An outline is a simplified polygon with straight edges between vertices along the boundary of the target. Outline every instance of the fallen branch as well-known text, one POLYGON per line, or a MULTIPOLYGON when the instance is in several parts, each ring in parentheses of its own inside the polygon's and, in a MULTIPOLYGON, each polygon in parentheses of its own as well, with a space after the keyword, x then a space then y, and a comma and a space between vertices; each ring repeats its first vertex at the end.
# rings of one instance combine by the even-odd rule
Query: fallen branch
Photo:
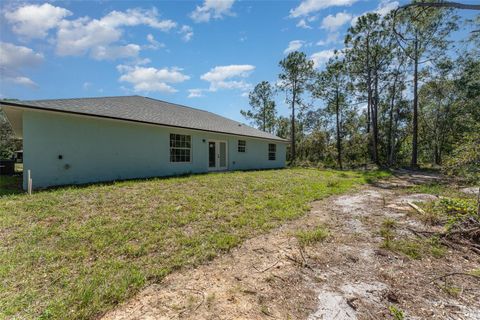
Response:
POLYGON ((473 277, 473 278, 478 279, 480 280, 480 276, 475 275, 473 274, 461 272, 453 272, 435 278, 431 280, 431 283, 436 281, 439 280, 444 279, 448 277, 457 275, 473 277))
POLYGON ((312 270, 313 270, 305 261, 301 261, 298 259, 294 257, 288 256, 290 255, 285 255, 285 257, 289 260, 293 261, 296 264, 302 267, 308 268, 312 270))
POLYGON ((286 280, 280 276, 275 274, 272 274, 272 276, 277 278, 285 282, 286 280))
POLYGON ((476 232, 480 232, 480 227, 471 227, 473 228, 465 229, 460 229, 452 230, 448 232, 442 233, 441 235, 446 237, 458 234, 470 234, 476 231, 476 232))
POLYGON ((407 226, 407 230, 408 230, 417 236, 422 238, 426 238, 428 236, 426 235, 430 235, 434 234, 434 232, 428 231, 415 230, 415 229, 408 227, 407 226))
POLYGON ((406 203, 414 209, 421 214, 425 215, 426 214, 425 211, 413 203, 412 202, 408 202, 406 203))
POLYGON ((405 9, 412 6, 424 7, 445 8, 450 8, 468 10, 480 10, 480 5, 471 4, 467 4, 455 2, 446 1, 442 1, 440 2, 416 2, 408 4, 398 7, 398 9, 405 9))
POLYGON ((449 238, 450 236, 457 235, 463 235, 467 234, 468 235, 474 232, 480 232, 480 227, 475 227, 467 229, 462 229, 452 230, 445 232, 439 232, 423 230, 418 230, 408 227, 407 226, 407 230, 408 230, 415 234, 420 236, 425 237, 425 235, 434 235, 443 238, 449 238))
POLYGON ((304 255, 302 247, 299 247, 300 254, 303 260, 304 264, 304 265, 308 265, 304 255))
POLYGON ((278 259, 275 263, 268 267, 262 270, 257 269, 253 264, 253 268, 259 273, 262 273, 276 266, 280 261, 280 259, 278 259))

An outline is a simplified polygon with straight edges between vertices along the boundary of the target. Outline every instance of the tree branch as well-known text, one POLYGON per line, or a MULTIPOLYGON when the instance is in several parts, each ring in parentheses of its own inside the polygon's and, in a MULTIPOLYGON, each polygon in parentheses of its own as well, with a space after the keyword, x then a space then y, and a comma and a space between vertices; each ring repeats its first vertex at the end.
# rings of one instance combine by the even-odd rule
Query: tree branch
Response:
POLYGON ((465 4, 456 2, 442 1, 440 2, 419 2, 407 4, 402 6, 398 7, 398 9, 403 9, 414 6, 423 7, 432 7, 441 8, 439 7, 447 8, 451 8, 467 10, 480 10, 480 5, 470 4, 465 4))

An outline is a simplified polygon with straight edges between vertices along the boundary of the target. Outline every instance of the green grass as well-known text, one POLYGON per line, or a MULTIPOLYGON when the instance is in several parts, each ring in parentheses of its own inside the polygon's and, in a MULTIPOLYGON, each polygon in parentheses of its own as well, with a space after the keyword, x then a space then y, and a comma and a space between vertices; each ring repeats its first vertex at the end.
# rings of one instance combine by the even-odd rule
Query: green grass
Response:
POLYGON ((403 311, 397 307, 393 305, 390 305, 389 308, 390 313, 392 316, 394 320, 404 320, 405 317, 403 311))
MULTIPOLYGON (((77 187, 68 187, 37 192, 30 196, 24 194, 10 195, 4 190, 0 200, 0 318, 43 319, 86 319, 93 318, 136 293, 144 286, 159 281, 173 270, 202 263, 239 244, 245 239, 266 231, 286 221, 301 217, 309 208, 309 202, 328 196, 346 192, 367 181, 386 176, 384 172, 371 172, 363 173, 308 169, 287 169, 251 172, 233 172, 162 179, 141 180, 77 187)), ((2 181, 2 188, 12 183, 2 181)))
POLYGON ((312 230, 306 230, 296 231, 295 235, 299 243, 302 247, 304 246, 311 245, 317 242, 319 242, 325 239, 329 234, 328 230, 324 227, 323 226, 319 226, 312 230))
POLYGON ((468 195, 460 191, 460 188, 457 186, 447 182, 433 182, 431 183, 420 184, 407 188, 406 188, 405 192, 410 193, 422 193, 445 197, 450 197, 471 198, 475 198, 475 195, 468 195))
POLYGON ((476 268, 478 269, 474 269, 469 272, 471 274, 475 276, 480 277, 480 268, 476 268))
POLYGON ((445 256, 446 248, 440 243, 439 239, 433 236, 428 238, 399 238, 396 231, 397 225, 394 220, 388 218, 383 221, 379 234, 383 237, 382 247, 391 251, 400 253, 412 259, 420 259, 426 256, 431 256, 435 258, 441 258, 445 256))

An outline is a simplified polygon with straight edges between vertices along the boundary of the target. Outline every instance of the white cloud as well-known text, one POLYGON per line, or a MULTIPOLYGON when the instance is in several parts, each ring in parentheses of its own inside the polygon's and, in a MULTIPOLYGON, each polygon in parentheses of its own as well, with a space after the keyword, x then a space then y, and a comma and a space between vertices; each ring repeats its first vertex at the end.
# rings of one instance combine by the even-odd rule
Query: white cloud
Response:
POLYGON ((177 90, 169 84, 176 83, 181 83, 191 78, 189 76, 182 73, 182 69, 176 67, 157 69, 153 67, 147 67, 123 65, 118 65, 117 70, 122 74, 118 80, 122 82, 127 82, 133 85, 135 92, 148 92, 157 91, 169 93, 177 92, 177 90))
POLYGON ((34 52, 32 49, 22 46, 17 46, 10 43, 0 42, 0 66, 13 69, 17 69, 23 67, 30 67, 39 65, 43 60, 44 58, 42 54, 34 52))
POLYGON ((323 46, 334 43, 338 43, 339 41, 340 33, 338 32, 328 33, 326 40, 321 40, 316 43, 316 45, 321 46, 323 46))
POLYGON ((329 7, 338 6, 350 6, 358 0, 303 0, 297 8, 290 10, 290 17, 295 18, 306 16, 310 15, 310 14, 321 10, 329 7))
POLYGON ((170 20, 158 20, 158 11, 154 8, 149 10, 145 10, 137 8, 135 9, 128 9, 124 12, 118 11, 113 11, 108 14, 99 21, 106 26, 114 27, 146 25, 159 30, 166 32, 176 27, 177 25, 174 21, 170 20))
POLYGON ((206 90, 202 89, 198 89, 198 88, 196 89, 189 89, 188 91, 189 93, 188 98, 193 98, 204 97, 203 92, 206 90))
POLYGON ((97 46, 91 50, 91 57, 96 60, 113 60, 123 58, 137 57, 141 49, 139 45, 133 44, 129 44, 124 46, 97 46))
POLYGON ((308 25, 308 22, 307 24, 306 19, 302 19, 295 25, 298 27, 306 29, 312 29, 312 27, 308 25))
POLYGON ((90 82, 84 82, 82 86, 84 90, 88 90, 92 87, 92 83, 90 82))
POLYGON ((28 67, 35 67, 42 63, 44 59, 43 55, 35 52, 31 49, 23 46, 18 46, 10 43, 0 42, 0 72, 2 81, 11 82, 17 84, 33 87, 37 86, 33 81, 21 74, 21 69, 28 67))
POLYGON ((341 27, 343 25, 347 23, 352 20, 352 15, 345 12, 340 12, 335 15, 329 15, 325 17, 322 21, 321 26, 322 29, 326 29, 330 31, 334 31, 341 27))
POLYGON ((30 78, 22 76, 18 76, 10 79, 13 83, 21 85, 35 88, 39 86, 33 81, 30 78))
POLYGON ((13 30, 15 33, 27 38, 42 38, 46 37, 49 30, 58 26, 59 22, 66 17, 72 15, 72 12, 66 9, 59 7, 55 7, 48 3, 45 3, 41 5, 32 4, 19 7, 12 11, 6 11, 4 15, 8 22, 13 25, 13 30))
MULTIPOLYGON (((51 40, 56 44, 56 53, 61 56, 76 56, 88 54, 93 58, 99 60, 137 57, 141 49, 140 45, 119 43, 123 35, 123 28, 143 25, 155 29, 166 32, 178 27, 177 23, 168 19, 160 19, 158 12, 155 8, 147 10, 138 8, 128 9, 124 11, 112 11, 100 18, 93 19, 86 16, 71 20, 65 19, 73 13, 63 8, 46 3, 42 5, 25 5, 5 12, 5 18, 12 26, 14 32, 23 36, 31 38, 46 37, 50 29, 56 29, 56 38, 51 40)), ((179 31, 184 40, 189 40, 193 35, 192 29, 184 25, 179 31)), ((146 38, 150 42, 149 49, 165 46, 154 39, 150 33, 146 38)))
POLYGON ((250 74, 256 67, 252 65, 229 65, 227 66, 217 66, 213 68, 208 72, 202 75, 201 79, 209 82, 210 84, 209 91, 216 91, 219 89, 236 89, 247 90, 252 86, 242 78, 247 78, 250 74))
POLYGON ((165 46, 165 44, 157 41, 152 34, 148 34, 147 36, 147 40, 150 44, 146 46, 146 48, 156 50, 160 48, 164 48, 165 46))
POLYGON ((376 13, 380 15, 380 16, 384 16, 388 14, 391 11, 395 9, 399 6, 399 2, 397 1, 393 1, 391 2, 387 0, 382 0, 374 11, 369 11, 362 14, 358 16, 353 17, 352 19, 351 26, 355 26, 357 22, 359 17, 364 15, 368 13, 376 13))
POLYGON ((221 19, 225 15, 233 15, 231 8, 236 0, 205 0, 201 6, 196 6, 195 11, 191 12, 190 16, 192 20, 197 23, 205 22, 209 22, 212 18, 215 19, 221 19))
POLYGON ((305 42, 301 40, 292 40, 294 41, 290 41, 288 47, 284 50, 284 54, 287 54, 291 52, 296 51, 302 48, 305 42))
POLYGON ((314 63, 314 68, 316 68, 320 67, 327 62, 328 62, 329 59, 335 55, 335 50, 333 49, 326 49, 328 50, 323 50, 315 53, 310 56, 310 58, 314 63))
POLYGON ((399 2, 397 1, 391 1, 393 2, 385 1, 381 1, 381 2, 375 11, 377 13, 382 16, 384 16, 388 14, 391 11, 395 9, 399 6, 399 2))
POLYGON ((180 29, 179 32, 182 36, 182 40, 186 42, 190 41, 194 34, 192 27, 191 27, 187 25, 183 25, 180 29))
POLYGON ((136 59, 131 62, 131 65, 137 65, 135 66, 144 65, 151 63, 151 59, 147 58, 138 58, 136 59))
POLYGON ((74 55, 80 55, 88 53, 95 59, 105 59, 109 58, 105 54, 112 53, 111 59, 136 56, 141 48, 133 43, 126 46, 114 46, 112 44, 120 40, 123 32, 121 27, 130 26, 147 25, 165 32, 176 27, 176 23, 170 20, 159 20, 157 10, 128 9, 125 12, 113 11, 100 19, 92 19, 85 17, 70 21, 64 20, 59 24, 59 28, 57 34, 57 43, 56 50, 57 54, 63 56, 74 55))

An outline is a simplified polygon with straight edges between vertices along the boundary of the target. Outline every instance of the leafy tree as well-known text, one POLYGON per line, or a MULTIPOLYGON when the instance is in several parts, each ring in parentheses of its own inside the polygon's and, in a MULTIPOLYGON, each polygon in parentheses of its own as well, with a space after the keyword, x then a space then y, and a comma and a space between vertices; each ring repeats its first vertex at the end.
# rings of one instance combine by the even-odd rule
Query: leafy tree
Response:
POLYGON ((411 60, 413 67, 413 102, 412 111, 413 115, 412 120, 412 147, 411 166, 415 168, 418 164, 418 90, 420 66, 424 63, 434 59, 445 52, 448 46, 447 36, 457 28, 455 17, 451 16, 453 11, 441 8, 417 6, 408 6, 393 16, 394 20, 392 28, 396 36, 397 43, 407 57, 411 60))
MULTIPOLYGON (((444 171, 452 175, 459 176, 471 182, 480 183, 480 125, 477 123, 471 132, 466 133, 460 143, 458 143, 444 166, 444 171)), ((480 215, 480 186, 479 188, 477 198, 477 214, 480 215)))
POLYGON ((7 119, 5 114, 0 107, 0 159, 9 159, 13 156, 15 151, 21 149, 22 145, 22 141, 16 138, 10 124, 7 119))
POLYGON ((333 59, 329 60, 324 71, 319 73, 317 79, 312 87, 312 93, 314 97, 325 100, 326 104, 325 111, 329 114, 333 114, 335 119, 336 142, 337 156, 337 164, 340 169, 343 169, 342 160, 342 116, 347 104, 347 95, 346 91, 348 84, 348 79, 345 67, 344 61, 340 60, 338 54, 333 59))
POLYGON ((296 131, 295 127, 296 121, 295 107, 298 105, 302 105, 301 97, 302 93, 306 90, 314 75, 313 61, 307 59, 306 55, 302 52, 295 51, 288 54, 289 55, 278 63, 283 72, 279 74, 280 83, 279 85, 281 89, 285 91, 287 96, 286 100, 290 103, 290 107, 292 112, 291 117, 291 160, 295 162, 296 156, 296 131))
POLYGON ((436 165, 442 165, 442 156, 446 149, 446 145, 451 142, 452 131, 454 130, 452 125, 456 106, 456 102, 458 98, 454 81, 448 78, 451 74, 452 66, 452 62, 447 60, 440 63, 438 75, 433 79, 424 84, 421 88, 419 94, 420 107, 421 112, 420 116, 421 141, 424 141, 424 146, 427 150, 431 158, 436 165))
POLYGON ((263 81, 256 85, 254 89, 249 95, 249 103, 252 108, 249 110, 241 110, 240 112, 245 118, 253 120, 254 124, 263 131, 271 133, 273 132, 275 126, 276 114, 274 97, 274 93, 272 87, 268 81, 263 81))
POLYGON ((347 67, 357 89, 362 95, 359 97, 361 100, 366 99, 367 107, 367 132, 370 136, 371 148, 371 159, 379 165, 380 161, 378 152, 379 138, 379 132, 378 119, 381 87, 381 83, 384 79, 386 70, 392 58, 392 40, 387 30, 386 26, 388 21, 382 20, 381 16, 375 13, 369 13, 359 18, 355 25, 349 29, 345 38, 347 67))
POLYGON ((287 117, 281 116, 276 119, 275 130, 275 134, 279 137, 283 138, 284 139, 288 139, 290 135, 291 137, 290 130, 290 121, 287 117))

